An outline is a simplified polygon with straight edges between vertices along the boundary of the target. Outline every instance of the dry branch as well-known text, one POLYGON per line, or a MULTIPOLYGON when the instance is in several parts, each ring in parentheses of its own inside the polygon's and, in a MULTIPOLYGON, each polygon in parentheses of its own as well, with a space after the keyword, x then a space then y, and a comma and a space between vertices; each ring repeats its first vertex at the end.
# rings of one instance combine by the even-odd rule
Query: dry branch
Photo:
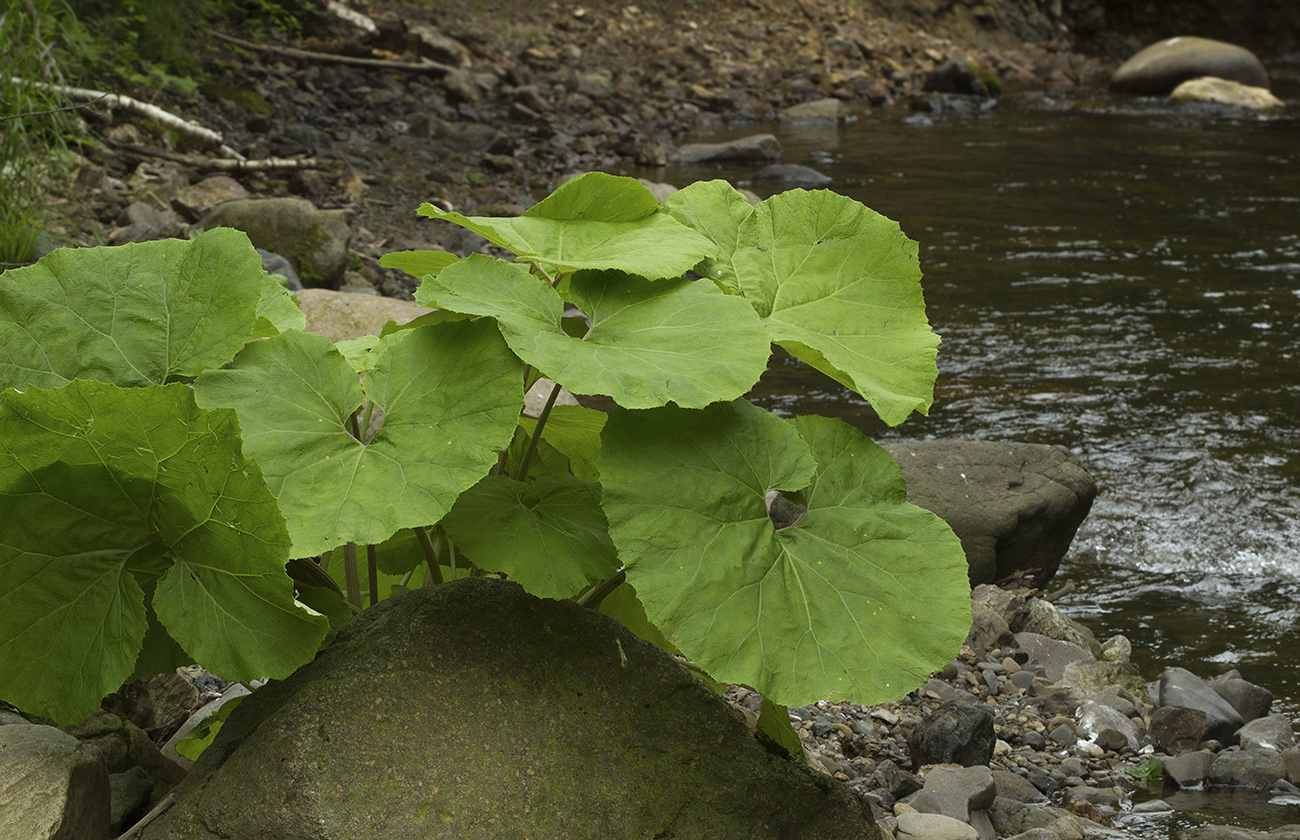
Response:
POLYGON ((451 66, 428 60, 423 60, 417 63, 377 59, 359 58, 328 53, 254 43, 220 33, 212 33, 221 39, 244 48, 294 58, 332 63, 337 63, 374 69, 398 70, 407 72, 446 75, 456 69, 451 66))
POLYGON ((14 84, 26 84, 52 91, 76 100, 132 111, 155 121, 167 128, 200 141, 218 150, 227 158, 242 160, 243 156, 224 144, 224 139, 220 133, 175 115, 163 109, 124 95, 23 79, 14 76, 11 80, 14 84))
POLYGON ((184 154, 170 151, 152 149, 135 145, 104 141, 109 145, 118 150, 139 156, 165 159, 197 169, 244 172, 315 168, 322 164, 315 158, 269 158, 250 160, 242 158, 238 160, 184 154))

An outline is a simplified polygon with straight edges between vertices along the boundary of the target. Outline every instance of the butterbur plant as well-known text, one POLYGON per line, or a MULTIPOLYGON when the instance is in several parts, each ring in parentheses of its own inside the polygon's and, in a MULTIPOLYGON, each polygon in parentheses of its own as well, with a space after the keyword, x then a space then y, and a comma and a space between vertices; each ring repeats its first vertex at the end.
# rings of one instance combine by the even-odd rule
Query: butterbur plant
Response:
POLYGON ((0 281, 0 505, 0 696, 27 710, 74 721, 132 676, 195 660, 230 679, 287 676, 368 598, 472 574, 504 575, 540 597, 577 598, 687 660, 711 681, 749 685, 766 698, 760 725, 794 747, 781 707, 826 699, 872 704, 902 697, 955 654, 971 624, 966 564, 959 541, 941 519, 907 502, 901 472, 883 450, 842 421, 812 416, 783 419, 745 400, 777 345, 861 395, 891 426, 931 406, 938 340, 926 322, 916 247, 891 221, 834 192, 790 191, 753 206, 724 181, 692 184, 660 203, 633 179, 593 173, 571 180, 518 218, 468 217, 424 205, 419 213, 469 228, 514 258, 401 251, 381 261, 422 278, 416 297, 431 313, 368 339, 336 343, 306 332, 291 299, 266 276, 242 233, 214 229, 196 240, 57 253, 0 281), (556 384, 539 416, 522 415, 525 390, 542 377, 556 384), (559 389, 613 400, 608 412, 554 402, 559 389))

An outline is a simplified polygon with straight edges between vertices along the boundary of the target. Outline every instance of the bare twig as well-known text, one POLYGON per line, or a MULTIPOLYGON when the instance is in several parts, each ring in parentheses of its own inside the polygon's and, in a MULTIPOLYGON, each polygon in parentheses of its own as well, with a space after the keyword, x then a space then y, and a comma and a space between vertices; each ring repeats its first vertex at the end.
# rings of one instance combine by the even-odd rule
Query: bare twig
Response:
POLYGON ((177 116, 161 108, 123 95, 30 80, 12 77, 13 84, 25 84, 59 93, 75 100, 93 101, 111 108, 122 108, 154 120, 165 127, 205 143, 219 150, 225 157, 242 160, 242 155, 225 145, 223 137, 220 133, 177 116))
POLYGON ((43 116, 58 113, 92 108, 100 100, 93 100, 89 102, 38 111, 21 113, 5 116, 0 116, 0 122, 29 117, 43 116))
POLYGON ((445 75, 456 69, 451 66, 428 60, 423 60, 418 63, 353 57, 349 56, 255 43, 220 33, 213 33, 219 38, 244 48, 300 59, 357 66, 375 69, 398 70, 407 72, 445 75))
POLYGON ((213 158, 200 155, 191 155, 127 144, 116 143, 106 140, 105 144, 128 153, 146 157, 154 157, 168 160, 198 169, 206 169, 226 171, 259 171, 316 168, 322 165, 317 158, 270 158, 251 160, 233 160, 226 158, 213 158))

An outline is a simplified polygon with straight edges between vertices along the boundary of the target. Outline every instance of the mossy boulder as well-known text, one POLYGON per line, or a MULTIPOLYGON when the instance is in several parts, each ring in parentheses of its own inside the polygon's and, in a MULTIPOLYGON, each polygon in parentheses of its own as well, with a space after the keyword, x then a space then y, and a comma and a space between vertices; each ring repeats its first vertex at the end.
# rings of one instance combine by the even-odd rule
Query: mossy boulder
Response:
POLYGON ((839 783, 757 740, 727 705, 672 658, 605 616, 574 603, 537 599, 512 582, 473 578, 397 596, 359 616, 318 658, 285 681, 259 689, 235 711, 179 789, 177 805, 145 830, 143 840, 312 837, 327 840, 431 838, 776 838, 880 838, 863 800, 839 783))
POLYGON ((204 223, 204 228, 229 227, 244 231, 254 246, 287 257, 305 286, 337 289, 342 284, 348 261, 348 245, 352 236, 344 210, 319 210, 311 202, 300 198, 287 197, 262 199, 239 199, 225 202, 215 207, 204 223))

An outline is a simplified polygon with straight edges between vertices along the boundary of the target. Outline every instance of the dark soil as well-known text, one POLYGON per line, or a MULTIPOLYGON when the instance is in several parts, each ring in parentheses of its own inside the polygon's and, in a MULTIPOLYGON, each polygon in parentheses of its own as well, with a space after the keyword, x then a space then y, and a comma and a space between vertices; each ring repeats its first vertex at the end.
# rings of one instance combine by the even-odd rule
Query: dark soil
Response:
MULTIPOLYGON (((894 4, 895 18, 856 0, 650 0, 640 6, 606 0, 565 3, 519 0, 425 0, 421 4, 378 1, 359 5, 377 27, 369 33, 322 11, 307 19, 301 44, 251 21, 204 36, 202 48, 210 78, 199 92, 187 98, 165 92, 133 93, 222 134, 226 144, 249 158, 310 157, 317 161, 312 172, 231 173, 254 195, 302 194, 321 205, 352 210, 353 250, 366 259, 401 248, 436 246, 463 252, 476 244, 414 214, 420 203, 432 200, 471 215, 518 214, 566 175, 587 170, 623 171, 654 178, 668 151, 693 130, 725 124, 760 125, 788 106, 826 97, 840 98, 851 113, 923 104, 926 74, 947 60, 971 61, 999 76, 1006 90, 1089 84, 1104 78, 1107 61, 1084 56, 1028 19, 1004 26, 951 13, 927 15, 927 0, 894 4), (283 52, 289 47, 341 56, 440 64, 433 72, 365 68, 283 52), (260 45, 254 50, 219 38, 226 34, 260 45)), ((92 118, 91 130, 114 140, 89 154, 110 179, 83 185, 78 201, 91 203, 95 220, 62 222, 63 240, 81 244, 120 241, 124 206, 144 196, 165 206, 175 185, 217 174, 203 166, 162 163, 139 147, 164 148, 169 136, 121 110, 112 119, 92 118)), ((366 279, 387 294, 406 295, 372 264, 366 279)), ((179 152, 208 155, 178 138, 179 152)))

